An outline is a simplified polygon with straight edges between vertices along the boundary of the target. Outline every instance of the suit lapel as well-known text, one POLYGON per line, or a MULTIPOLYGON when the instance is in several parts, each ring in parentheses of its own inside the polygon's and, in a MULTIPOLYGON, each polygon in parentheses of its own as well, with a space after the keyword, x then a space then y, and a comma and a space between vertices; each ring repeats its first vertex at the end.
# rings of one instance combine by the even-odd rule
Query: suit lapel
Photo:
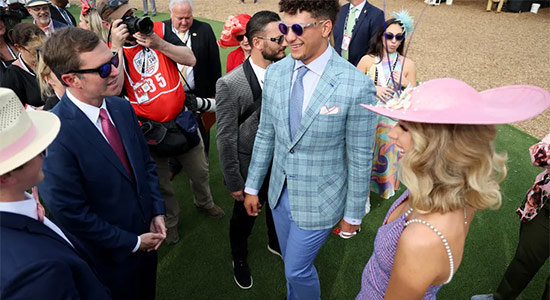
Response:
POLYGON ((64 239, 56 233, 51 229, 42 223, 38 221, 26 216, 13 213, 5 212, 0 212, 0 226, 3 227, 14 229, 14 230, 27 231, 34 234, 38 234, 47 236, 57 241, 70 248, 74 251, 75 249, 64 239))
POLYGON ((288 134, 286 134, 289 144, 292 140, 290 130, 289 118, 290 92, 293 74, 294 68, 294 60, 289 56, 285 63, 286 64, 282 72, 281 77, 281 85, 280 87, 281 91, 279 94, 281 98, 274 102, 278 103, 277 107, 282 107, 282 117, 281 119, 283 123, 282 126, 288 134))
MULTIPOLYGON (((106 104, 112 119, 118 132, 127 155, 128 159, 137 182, 137 177, 134 166, 131 162, 139 160, 138 154, 136 153, 136 149, 137 141, 131 139, 134 137, 133 126, 130 126, 125 122, 123 114, 119 109, 118 105, 113 104, 109 98, 105 98, 106 104)), ((120 167, 122 167, 123 173, 129 181, 133 181, 124 167, 117 155, 117 157, 120 167)))
MULTIPOLYGON (((65 95, 58 105, 61 105, 60 109, 60 113, 65 112, 65 116, 69 124, 66 127, 70 130, 77 131, 76 135, 84 137, 83 140, 90 145, 86 149, 94 149, 99 153, 100 153, 131 182, 133 182, 117 155, 107 141, 98 130, 90 121, 86 115, 65 95)), ((120 113, 110 112, 111 118, 120 113)), ((124 127, 122 124, 120 127, 124 127)), ((116 128, 120 130, 119 127, 116 128)))
POLYGON ((292 146, 294 146, 300 139, 309 127, 313 121, 319 114, 321 108, 331 97, 337 85, 337 80, 336 75, 339 74, 337 66, 334 63, 334 56, 337 55, 333 50, 331 57, 327 64, 319 81, 311 97, 309 104, 303 114, 300 127, 296 133, 294 140, 293 138, 292 146), (329 72, 326 70, 332 70, 329 72))
POLYGON ((366 18, 368 6, 369 6, 367 1, 364 6, 361 12, 360 13, 359 17, 357 20, 352 33, 352 41, 354 36, 358 33, 356 32, 362 29, 361 24, 366 18))

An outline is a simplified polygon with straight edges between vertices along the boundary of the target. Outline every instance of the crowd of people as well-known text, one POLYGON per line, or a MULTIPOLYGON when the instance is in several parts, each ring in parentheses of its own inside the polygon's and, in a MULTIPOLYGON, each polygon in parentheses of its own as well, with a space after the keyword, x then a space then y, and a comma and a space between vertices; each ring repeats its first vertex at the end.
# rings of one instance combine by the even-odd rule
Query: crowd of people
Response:
MULTIPOLYGON (((479 92, 463 81, 449 78, 429 80, 418 85, 415 62, 405 54, 415 23, 407 11, 394 12, 386 21, 383 11, 364 0, 351 0, 340 8, 338 0, 280 0, 278 12, 266 11, 229 17, 218 42, 210 24, 193 19, 193 0, 169 0, 170 19, 160 22, 138 17, 127 0, 82 0, 79 22, 66 10, 67 0, 27 0, 26 7, 34 22, 25 24, 7 10, 0 14, 0 195, 1 299, 40 299, 46 291, 51 299, 155 299, 157 252, 162 243, 175 244, 180 241, 178 221, 180 210, 173 183, 181 169, 188 175, 194 205, 208 217, 223 218, 226 212, 214 202, 210 188, 208 154, 213 112, 216 117, 216 141, 223 181, 234 204, 229 226, 229 247, 232 257, 234 281, 242 289, 252 288, 253 280, 248 263, 248 241, 258 214, 265 211, 268 237, 267 251, 283 259, 287 299, 322 299, 319 278, 313 261, 335 226, 341 238, 349 239, 359 234, 362 222, 378 222, 368 218, 371 191, 386 199, 393 197, 403 183, 407 189, 391 206, 374 239, 374 251, 365 266, 357 299, 435 299, 439 288, 450 282, 461 264, 471 222, 479 210, 500 208, 501 198, 499 183, 506 177, 506 155, 495 152, 496 125, 516 122, 534 117, 550 107, 550 92, 534 86, 508 86, 479 92), (222 76, 218 47, 237 47, 227 57, 227 74, 222 76)), ((549 256, 549 135, 530 149, 533 165, 546 169, 536 179, 518 213, 522 222, 517 252, 495 294, 475 295, 472 299, 515 299, 549 256)), ((542 299, 548 299, 548 284, 542 299)))

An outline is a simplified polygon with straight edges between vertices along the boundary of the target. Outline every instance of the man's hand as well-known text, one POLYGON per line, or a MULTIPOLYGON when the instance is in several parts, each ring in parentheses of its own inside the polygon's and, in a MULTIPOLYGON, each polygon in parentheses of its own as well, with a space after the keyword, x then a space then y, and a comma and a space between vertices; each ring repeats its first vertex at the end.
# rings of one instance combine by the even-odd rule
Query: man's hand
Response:
POLYGON ((144 34, 139 32, 136 32, 133 36, 136 40, 138 44, 144 47, 152 49, 157 49, 162 51, 161 46, 167 46, 162 44, 167 43, 167 42, 162 39, 155 33, 154 32, 149 35, 144 34))
POLYGON ((238 201, 243 201, 245 200, 244 195, 244 190, 239 190, 241 191, 230 192, 231 197, 235 200, 238 201))
POLYGON ((152 219, 150 226, 150 232, 155 233, 159 233, 163 235, 164 236, 162 240, 154 247, 154 250, 158 250, 162 242, 166 237, 166 229, 164 217, 165 216, 159 215, 152 219))
POLYGON ((262 211, 260 209, 262 205, 259 203, 259 199, 257 195, 253 195, 247 194, 244 200, 244 205, 249 216, 258 216, 258 213, 262 211))
POLYGON ((130 36, 128 29, 126 24, 121 24, 122 20, 121 19, 117 19, 112 22, 111 37, 111 51, 116 51, 121 50, 125 42, 130 36))
POLYGON ((166 236, 160 233, 154 233, 148 232, 150 233, 145 233, 141 235, 140 234, 141 244, 140 242, 139 250, 149 252, 157 249, 160 244, 164 239, 165 237, 166 236))
POLYGON ((339 227, 341 228, 340 237, 347 239, 352 237, 356 235, 359 231, 360 229, 360 225, 354 225, 347 223, 343 218, 339 223, 339 227))

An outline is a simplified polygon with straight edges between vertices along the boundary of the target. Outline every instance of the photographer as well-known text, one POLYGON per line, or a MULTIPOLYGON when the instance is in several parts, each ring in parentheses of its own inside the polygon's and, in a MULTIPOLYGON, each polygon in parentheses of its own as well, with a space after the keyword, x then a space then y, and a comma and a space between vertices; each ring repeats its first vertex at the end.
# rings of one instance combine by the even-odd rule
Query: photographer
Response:
MULTIPOLYGON (((127 0, 101 0, 98 4, 98 10, 102 19, 109 25, 111 34, 111 50, 122 53, 122 64, 125 90, 131 104, 144 124, 144 133, 161 137, 159 144, 150 148, 152 157, 156 160, 162 194, 165 200, 167 215, 167 243, 176 243, 179 239, 177 228, 179 209, 169 174, 168 157, 177 157, 185 166, 195 195, 201 195, 194 198, 195 205, 212 216, 219 217, 224 215, 224 211, 213 202, 209 186, 208 166, 204 152, 204 145, 196 128, 196 123, 184 109, 185 95, 177 65, 195 66, 196 61, 192 51, 176 41, 171 41, 163 22, 153 22, 148 18, 136 18, 127 0), (184 134, 184 144, 178 142, 180 136, 169 140, 169 134, 184 134), (188 129, 181 123, 192 124, 188 129)), ((147 135, 146 140, 152 140, 147 135)))

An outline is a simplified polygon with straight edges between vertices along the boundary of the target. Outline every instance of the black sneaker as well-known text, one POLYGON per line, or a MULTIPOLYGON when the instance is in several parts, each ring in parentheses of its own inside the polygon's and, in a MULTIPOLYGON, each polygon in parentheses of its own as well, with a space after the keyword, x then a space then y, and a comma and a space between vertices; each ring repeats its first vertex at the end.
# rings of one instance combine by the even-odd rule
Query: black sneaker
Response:
POLYGON ((251 288, 253 284, 253 280, 250 274, 250 273, 247 262, 243 260, 234 260, 233 262, 234 274, 234 279, 237 285, 242 289, 249 289, 251 288))

